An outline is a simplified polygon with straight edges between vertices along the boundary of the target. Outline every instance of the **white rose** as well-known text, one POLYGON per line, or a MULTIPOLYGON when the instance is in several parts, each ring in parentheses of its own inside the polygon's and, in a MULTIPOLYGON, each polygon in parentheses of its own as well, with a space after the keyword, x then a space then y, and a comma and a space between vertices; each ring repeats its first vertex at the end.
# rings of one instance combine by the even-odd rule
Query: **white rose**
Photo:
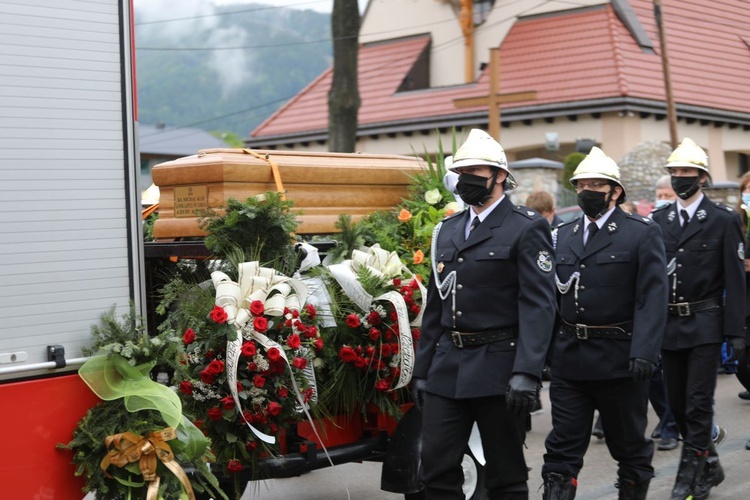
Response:
POLYGON ((437 203, 442 199, 442 195, 440 194, 439 189, 436 188, 425 192, 424 199, 428 204, 433 205, 437 203))

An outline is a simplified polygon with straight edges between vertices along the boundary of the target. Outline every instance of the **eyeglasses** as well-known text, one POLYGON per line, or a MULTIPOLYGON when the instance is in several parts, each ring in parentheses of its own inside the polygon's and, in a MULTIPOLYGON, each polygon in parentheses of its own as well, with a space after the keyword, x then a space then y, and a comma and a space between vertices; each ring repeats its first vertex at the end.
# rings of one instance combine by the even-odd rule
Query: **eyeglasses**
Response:
POLYGON ((604 187, 608 186, 610 182, 602 181, 595 181, 587 182, 577 181, 575 187, 575 191, 579 192, 583 190, 592 190, 597 191, 604 187))

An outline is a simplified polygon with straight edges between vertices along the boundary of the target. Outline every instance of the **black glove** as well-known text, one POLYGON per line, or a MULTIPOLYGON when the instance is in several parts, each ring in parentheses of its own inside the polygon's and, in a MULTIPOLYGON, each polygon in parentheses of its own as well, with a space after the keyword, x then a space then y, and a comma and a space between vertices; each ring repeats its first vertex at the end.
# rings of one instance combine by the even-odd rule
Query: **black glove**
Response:
POLYGON ((650 361, 640 358, 632 358, 630 360, 629 369, 632 374, 633 381, 642 382, 650 379, 655 371, 656 365, 650 361))
POLYGON ((415 405, 420 412, 424 410, 424 395, 426 388, 426 379, 422 378, 412 378, 411 385, 412 393, 412 397, 415 405))
POLYGON ((732 362, 737 361, 740 355, 745 349, 746 345, 744 337, 728 337, 726 341, 732 352, 729 353, 729 357, 728 362, 732 362))
POLYGON ((506 391, 506 402, 509 410, 519 416, 523 416, 529 413, 538 397, 539 381, 534 377, 530 375, 522 373, 516 373, 510 378, 506 391))

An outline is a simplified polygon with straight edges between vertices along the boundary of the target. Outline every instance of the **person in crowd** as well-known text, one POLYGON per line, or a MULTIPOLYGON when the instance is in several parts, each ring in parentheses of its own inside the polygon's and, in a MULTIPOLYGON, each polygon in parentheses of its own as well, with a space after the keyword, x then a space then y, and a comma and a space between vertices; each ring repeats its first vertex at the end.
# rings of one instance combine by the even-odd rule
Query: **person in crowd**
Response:
POLYGON ((570 180, 578 194, 578 202, 584 213, 582 217, 559 226, 553 232, 556 254, 559 318, 549 357, 553 377, 550 384, 552 429, 545 442, 546 450, 542 472, 545 500, 567 500, 575 497, 577 481, 590 440, 594 411, 599 410, 609 452, 618 463, 619 499, 644 500, 655 471, 652 466, 653 442, 644 436, 647 424, 649 382, 658 361, 663 331, 666 323, 667 285, 665 254, 659 227, 646 217, 625 213, 619 206, 627 200, 617 163, 595 146, 575 170, 570 180))
POLYGON ((744 244, 738 215, 732 208, 711 201, 702 191, 702 187, 711 181, 707 154, 689 138, 685 138, 667 160, 666 168, 671 177, 671 184, 678 197, 676 202, 654 211, 651 217, 661 228, 668 260, 669 286, 668 320, 662 347, 662 359, 669 403, 683 439, 682 451, 671 500, 707 499, 711 488, 723 481, 724 475, 712 437, 713 424, 713 398, 722 343, 726 340, 735 354, 745 351, 744 335, 746 300, 744 261, 744 244))
POLYGON ((671 176, 667 174, 662 176, 657 180, 656 185, 655 200, 654 209, 661 208, 677 200, 677 196, 671 184, 671 176))
POLYGON ((635 204, 631 201, 629 200, 620 204, 620 209, 624 211, 625 213, 630 214, 637 214, 637 208, 635 204))
POLYGON ((526 200, 526 206, 536 211, 549 221, 551 226, 555 227, 563 221, 555 214, 555 203, 551 194, 545 191, 536 191, 529 195, 526 200))
POLYGON ((432 245, 432 266, 420 340, 417 347, 412 388, 417 406, 423 410, 423 429, 420 476, 430 500, 460 500, 464 498, 462 460, 474 422, 478 425, 486 461, 486 487, 490 499, 519 500, 528 498, 528 471, 524 457, 525 419, 538 395, 541 375, 553 328, 555 305, 554 266, 550 227, 547 220, 525 207, 513 205, 506 193, 516 185, 501 145, 484 131, 474 129, 456 153, 451 169, 460 175, 455 189, 469 208, 440 221, 432 245))
MULTIPOLYGON (((738 354, 738 364, 736 376, 745 390, 739 393, 739 397, 744 400, 750 400, 750 368, 747 363, 750 362, 750 338, 746 337, 750 334, 750 259, 744 258, 744 266, 746 274, 746 300, 745 317, 746 347, 744 351, 738 354)), ((750 172, 746 172, 740 179, 739 183, 740 197, 737 204, 737 210, 740 216, 742 224, 741 229, 744 236, 745 246, 747 249, 747 242, 750 241, 750 218, 747 216, 750 211, 750 172)), ((750 439, 745 444, 746 449, 750 450, 750 439)))
POLYGON ((444 160, 444 165, 447 171, 443 178, 443 184, 448 191, 453 194, 456 202, 461 210, 465 209, 465 204, 458 194, 456 188, 458 180, 458 174, 450 169, 453 162, 453 156, 447 156, 444 160))

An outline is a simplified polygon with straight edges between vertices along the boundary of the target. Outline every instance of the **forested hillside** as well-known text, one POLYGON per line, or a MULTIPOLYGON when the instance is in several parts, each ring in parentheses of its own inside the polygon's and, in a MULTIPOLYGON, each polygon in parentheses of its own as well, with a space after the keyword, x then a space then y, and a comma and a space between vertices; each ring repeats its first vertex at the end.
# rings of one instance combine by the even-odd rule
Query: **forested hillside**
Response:
POLYGON ((139 119, 144 124, 164 123, 169 126, 190 126, 211 131, 228 131, 244 137, 259 123, 331 65, 330 15, 313 11, 270 7, 258 4, 240 4, 215 7, 206 0, 196 0, 180 3, 180 8, 171 10, 154 7, 161 2, 141 1, 136 3, 136 46, 139 119))

